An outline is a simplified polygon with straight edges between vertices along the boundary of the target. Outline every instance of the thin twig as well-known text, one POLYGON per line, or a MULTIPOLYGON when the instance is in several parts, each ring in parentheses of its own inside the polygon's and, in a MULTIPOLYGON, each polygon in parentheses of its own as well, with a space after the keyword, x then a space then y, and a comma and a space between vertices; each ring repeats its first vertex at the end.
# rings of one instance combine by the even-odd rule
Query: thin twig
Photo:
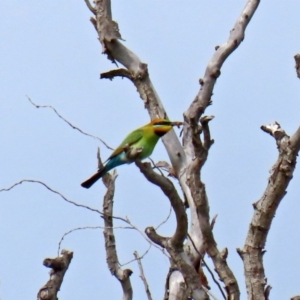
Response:
MULTIPOLYGON (((74 228, 63 234, 63 235, 60 240, 58 244, 58 256, 60 250, 61 244, 66 236, 70 234, 75 231, 81 230, 92 229, 104 229, 104 227, 102 226, 83 226, 85 227, 80 227, 74 228)), ((118 227, 113 227, 113 229, 134 229, 133 227, 129 227, 117 226, 118 227)))
POLYGON ((161 176, 164 176, 163 172, 161 171, 159 167, 157 167, 153 160, 152 161, 151 157, 148 157, 148 159, 152 162, 153 168, 154 169, 156 169, 160 172, 161 176))
MULTIPOLYGON (((58 195, 64 200, 69 203, 74 205, 78 207, 82 207, 94 212, 96 212, 101 215, 104 213, 99 210, 85 205, 79 204, 73 201, 68 199, 63 195, 59 192, 51 188, 46 184, 43 182, 36 180, 24 179, 20 181, 7 188, 0 189, 0 192, 7 191, 9 191, 15 187, 22 184, 23 183, 37 183, 43 186, 47 189, 53 193, 58 195)), ((115 218, 122 220, 122 218, 118 217, 115 218)))
POLYGON ((226 296, 221 286, 217 280, 216 279, 213 273, 210 269, 206 262, 205 261, 203 257, 200 253, 196 247, 194 242, 190 235, 189 236, 189 232, 187 235, 191 242, 196 252, 197 252, 200 257, 200 258, 205 266, 209 272, 214 282, 215 282, 219 289, 224 299, 226 300, 226 296))
MULTIPOLYGON (((98 209, 92 208, 88 206, 77 203, 75 201, 68 199, 63 195, 59 192, 53 189, 43 182, 36 180, 25 179, 13 184, 13 185, 8 188, 6 188, 0 189, 0 193, 5 191, 9 191, 13 189, 15 187, 22 184, 23 183, 37 183, 43 186, 47 189, 55 194, 59 195, 62 199, 71 204, 76 205, 74 206, 85 208, 91 211, 96 212, 102 216, 104 215, 104 213, 98 209)), ((151 240, 145 235, 143 231, 133 224, 131 222, 127 217, 125 218, 117 216, 112 216, 112 218, 124 222, 129 225, 140 233, 148 243, 153 245, 160 249, 158 246, 151 242, 151 240)))
POLYGON ((212 219, 210 226, 211 226, 211 229, 212 231, 216 222, 216 220, 218 216, 218 214, 216 214, 212 219))
POLYGON ((172 211, 172 207, 170 204, 169 212, 165 220, 160 223, 155 229, 156 230, 157 230, 164 224, 168 221, 171 215, 172 211))
MULTIPOLYGON (((76 205, 74 206, 85 208, 91 211, 96 212, 102 216, 104 215, 104 213, 98 209, 92 208, 88 206, 77 203, 75 201, 68 199, 63 195, 59 192, 53 189, 43 182, 36 180, 25 179, 13 184, 13 185, 8 188, 6 188, 0 189, 0 193, 5 191, 9 191, 13 189, 15 187, 22 184, 23 183, 35 183, 39 184, 43 186, 47 189, 55 194, 59 195, 62 199, 71 204, 76 205)), ((157 245, 151 241, 143 231, 133 224, 132 223, 127 217, 125 218, 117 216, 112 216, 113 219, 122 221, 129 225, 134 229, 139 232, 142 236, 148 243, 150 245, 143 255, 144 256, 148 253, 151 247, 152 246, 153 246, 163 252, 164 256, 165 255, 167 254, 157 245)), ((125 265, 131 262, 131 261, 130 261, 123 264, 125 265)))
POLYGON ((140 277, 142 280, 144 284, 146 293, 147 295, 148 300, 152 300, 152 298, 148 283, 147 282, 146 278, 144 274, 143 267, 141 261, 141 257, 139 257, 139 255, 137 251, 135 251, 134 254, 134 256, 138 263, 140 272, 140 277))
POLYGON ((100 138, 98 137, 85 132, 71 123, 67 120, 61 115, 58 112, 55 108, 50 105, 39 105, 34 103, 29 96, 26 95, 26 96, 30 103, 36 107, 37 108, 48 108, 52 109, 57 116, 65 122, 72 128, 87 136, 91 137, 98 140, 105 145, 108 149, 113 150, 115 149, 111 147, 100 138))
MULTIPOLYGON (((140 257, 142 259, 147 255, 150 250, 152 246, 156 246, 156 248, 157 248, 164 254, 168 257, 163 250, 153 243, 151 243, 153 242, 149 243, 149 247, 148 248, 140 257)), ((132 259, 124 263, 123 264, 119 262, 120 267, 126 266, 127 265, 135 261, 136 261, 136 259, 132 259)))

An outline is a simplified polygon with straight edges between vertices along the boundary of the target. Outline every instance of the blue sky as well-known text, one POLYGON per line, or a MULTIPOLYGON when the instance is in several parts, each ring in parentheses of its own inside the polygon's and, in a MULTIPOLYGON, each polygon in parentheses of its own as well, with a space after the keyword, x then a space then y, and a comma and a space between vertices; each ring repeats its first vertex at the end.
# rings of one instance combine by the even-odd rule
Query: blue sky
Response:
MULTIPOLYGON (((0 159, 0 189, 8 187, 22 179, 41 180, 70 199, 100 209, 105 190, 100 181, 89 190, 82 189, 79 184, 96 170, 96 150, 99 145, 104 160, 111 152, 96 140, 82 135, 65 124, 49 109, 37 109, 28 102, 26 94, 36 103, 52 105, 68 120, 85 131, 102 138, 115 148, 127 133, 149 121, 149 117, 132 83, 125 79, 99 80, 99 73, 115 68, 101 53, 101 47, 94 29, 89 20, 91 14, 83 1, 25 1, 5 0, 0 2, 0 76, 1 94, 0 109, 2 149, 0 159)), ((245 295, 242 263, 235 249, 243 246, 253 211, 252 204, 260 198, 266 186, 270 169, 278 157, 274 140, 260 130, 260 126, 276 120, 291 135, 300 125, 300 83, 295 73, 293 56, 300 51, 299 1, 262 1, 247 30, 244 42, 225 62, 214 90, 213 104, 205 113, 216 116, 211 125, 211 133, 215 141, 203 170, 203 179, 206 185, 211 208, 211 216, 219 214, 214 231, 220 249, 229 247, 228 263, 238 278, 243 299, 245 295)), ((113 17, 118 23, 126 45, 148 64, 150 75, 170 117, 179 121, 200 88, 197 80, 203 76, 205 68, 214 51, 214 47, 225 42, 246 0, 220 1, 142 1, 112 1, 113 17)), ((25 183, 8 192, 0 193, 0 299, 34 298, 38 290, 48 279, 48 271, 41 265, 44 257, 55 257, 60 237, 70 229, 83 226, 102 226, 102 220, 97 214, 70 205, 38 184, 25 183)), ((298 219, 300 206, 300 174, 297 168, 293 179, 274 219, 266 246, 265 265, 268 282, 273 288, 271 292, 272 299, 286 299, 299 293, 300 262, 298 253, 300 232, 298 219)), ((110 274, 106 265, 102 229, 79 231, 67 236, 61 246, 74 252, 74 257, 59 294, 61 299, 119 299, 122 293, 119 283, 110 274)), ((158 225, 168 214, 170 205, 159 190, 147 182, 134 165, 119 168, 114 208, 116 215, 127 217, 143 231, 145 227, 158 225)), ((155 299, 162 298, 166 274, 169 264, 167 257, 153 246, 143 262, 151 290, 155 299)), ((116 232, 118 252, 121 263, 132 260, 135 249, 142 255, 149 245, 138 232, 119 228, 116 232)), ((131 278, 136 299, 146 299, 136 261, 126 266, 134 271, 131 278)), ((156 161, 169 158, 160 142, 151 158, 156 161)), ((171 235, 174 230, 174 215, 160 230, 161 235, 171 235)), ((213 293, 219 294, 211 281, 213 293)), ((117 221, 116 226, 126 226, 117 221)))

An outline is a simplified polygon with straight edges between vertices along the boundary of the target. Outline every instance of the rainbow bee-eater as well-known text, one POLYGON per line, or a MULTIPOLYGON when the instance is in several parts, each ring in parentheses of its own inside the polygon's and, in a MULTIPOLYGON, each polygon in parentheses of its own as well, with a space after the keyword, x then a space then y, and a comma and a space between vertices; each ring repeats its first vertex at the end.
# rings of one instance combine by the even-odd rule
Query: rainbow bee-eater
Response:
POLYGON ((111 170, 116 167, 125 164, 129 164, 133 162, 138 159, 143 160, 151 155, 159 139, 163 136, 173 128, 173 126, 178 126, 182 125, 182 122, 172 122, 166 119, 158 118, 152 121, 148 124, 135 130, 128 135, 119 146, 119 147, 115 149, 111 155, 104 163, 103 167, 98 170, 95 174, 81 184, 81 186, 85 188, 89 188, 98 180, 104 175, 111 170))

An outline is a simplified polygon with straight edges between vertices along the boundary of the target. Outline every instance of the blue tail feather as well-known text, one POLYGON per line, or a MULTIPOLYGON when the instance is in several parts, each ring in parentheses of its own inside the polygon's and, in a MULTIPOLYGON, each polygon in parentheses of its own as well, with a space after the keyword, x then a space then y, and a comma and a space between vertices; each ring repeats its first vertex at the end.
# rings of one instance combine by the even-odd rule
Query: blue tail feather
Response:
POLYGON ((81 184, 81 186, 85 188, 89 188, 97 181, 108 172, 114 168, 116 167, 124 164, 128 162, 126 161, 124 161, 125 154, 123 152, 123 156, 122 154, 114 157, 110 159, 105 163, 104 167, 88 179, 81 184))

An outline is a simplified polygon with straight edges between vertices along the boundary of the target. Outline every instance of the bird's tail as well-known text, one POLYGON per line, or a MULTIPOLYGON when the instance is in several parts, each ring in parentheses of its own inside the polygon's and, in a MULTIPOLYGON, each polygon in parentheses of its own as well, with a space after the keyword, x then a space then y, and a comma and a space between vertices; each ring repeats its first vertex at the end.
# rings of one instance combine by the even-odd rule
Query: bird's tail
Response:
POLYGON ((107 173, 107 172, 106 168, 102 168, 104 169, 98 171, 98 172, 93 175, 88 179, 82 183, 81 182, 81 186, 88 189, 89 188, 105 174, 107 173))
POLYGON ((98 172, 93 175, 88 179, 81 184, 81 186, 88 189, 89 188, 97 181, 108 172, 114 168, 121 165, 126 163, 126 161, 122 160, 122 156, 117 156, 113 158, 108 160, 104 167, 102 169, 98 170, 98 172))

